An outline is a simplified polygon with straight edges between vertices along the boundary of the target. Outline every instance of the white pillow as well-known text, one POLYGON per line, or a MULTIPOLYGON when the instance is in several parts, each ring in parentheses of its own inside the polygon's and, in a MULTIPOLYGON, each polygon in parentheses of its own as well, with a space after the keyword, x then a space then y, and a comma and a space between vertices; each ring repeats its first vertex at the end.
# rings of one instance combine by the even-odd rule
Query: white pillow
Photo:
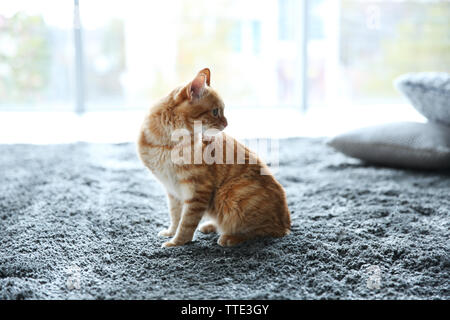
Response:
POLYGON ((425 123, 403 122, 382 125, 363 128, 339 135, 327 142, 331 146, 337 150, 349 156, 378 164, 397 167, 403 167, 421 169, 435 169, 450 168, 450 127, 431 122, 425 123))
POLYGON ((442 123, 450 126, 450 74, 443 72, 423 72, 421 73, 411 73, 401 76, 395 80, 395 85, 408 99, 415 108, 424 116, 429 120, 442 123))

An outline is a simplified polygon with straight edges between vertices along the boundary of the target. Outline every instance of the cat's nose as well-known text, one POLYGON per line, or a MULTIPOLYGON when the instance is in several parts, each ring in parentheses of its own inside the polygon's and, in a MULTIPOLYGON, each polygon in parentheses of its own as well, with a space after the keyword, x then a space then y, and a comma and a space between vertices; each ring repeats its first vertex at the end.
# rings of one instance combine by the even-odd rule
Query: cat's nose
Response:
POLYGON ((227 124, 227 120, 224 116, 223 121, 223 126, 226 127, 227 127, 228 123, 227 124))

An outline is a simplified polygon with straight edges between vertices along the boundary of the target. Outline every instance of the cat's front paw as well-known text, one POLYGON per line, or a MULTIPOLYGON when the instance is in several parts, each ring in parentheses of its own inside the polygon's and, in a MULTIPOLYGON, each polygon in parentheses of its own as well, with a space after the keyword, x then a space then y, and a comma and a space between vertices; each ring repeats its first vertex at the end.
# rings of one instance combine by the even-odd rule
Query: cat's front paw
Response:
POLYGON ((166 241, 168 242, 163 243, 161 247, 164 248, 173 247, 178 245, 176 243, 171 241, 166 241))
POLYGON ((163 229, 165 230, 161 230, 158 234, 158 236, 171 237, 175 234, 175 231, 173 231, 169 229, 163 229))
POLYGON ((165 248, 171 247, 180 246, 184 245, 186 242, 182 242, 174 241, 173 239, 171 240, 166 242, 162 244, 162 247, 165 248))
POLYGON ((187 239, 173 238, 171 240, 164 243, 162 245, 163 248, 178 246, 181 246, 189 242, 191 240, 187 239))

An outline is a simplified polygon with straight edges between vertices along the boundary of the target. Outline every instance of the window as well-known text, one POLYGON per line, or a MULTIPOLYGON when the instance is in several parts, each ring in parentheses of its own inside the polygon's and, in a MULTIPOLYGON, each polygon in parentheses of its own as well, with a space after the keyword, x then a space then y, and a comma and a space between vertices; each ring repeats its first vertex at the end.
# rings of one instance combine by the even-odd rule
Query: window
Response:
POLYGON ((396 104, 404 101, 393 85, 393 80, 402 73, 426 71, 450 71, 450 2, 446 0, 399 1, 373 0, 364 1, 360 0, 312 0, 310 9, 309 60, 309 82, 310 106, 349 104, 356 105, 396 104))
MULTIPOLYGON (((79 7, 83 56, 82 75, 83 97, 86 111, 144 109, 172 90, 175 85, 186 83, 202 68, 210 67, 212 71, 212 84, 223 95, 228 108, 253 107, 263 108, 286 107, 298 107, 301 94, 296 85, 301 77, 299 66, 300 47, 294 33, 294 22, 299 20, 301 14, 293 10, 295 1, 226 0, 222 1, 200 0, 196 1, 178 0, 168 2, 138 1, 131 6, 125 1, 114 2, 103 0, 89 1, 79 0, 79 7), (277 12, 288 20, 278 20, 277 12)), ((56 9, 51 1, 36 3, 29 1, 18 1, 13 5, 2 1, 0 19, 1 23, 0 47, 19 46, 21 51, 2 50, 8 54, 0 56, 0 74, 3 78, 0 88, 1 108, 16 109, 16 104, 22 103, 24 108, 66 110, 73 107, 76 94, 76 71, 73 21, 74 1, 59 1, 56 9), (10 72, 19 72, 10 79, 10 72)))
POLYGON ((242 23, 239 21, 237 21, 233 23, 232 29, 230 33, 230 39, 233 52, 238 53, 242 52, 242 23))
MULTIPOLYGON (((175 0, 169 2, 135 1, 131 7, 126 1, 79 0, 82 30, 84 103, 87 111, 116 110, 142 110, 173 89, 174 85, 187 83, 199 69, 210 67, 212 71, 212 84, 223 96, 229 109, 290 107, 300 109, 304 97, 302 93, 303 74, 302 1, 290 0, 245 1, 175 0)), ((391 83, 398 75, 408 72, 437 70, 450 72, 450 2, 446 0, 410 0, 398 1, 376 0, 308 0, 307 87, 309 107, 398 103, 403 101, 391 83)), ((73 19, 74 1, 3 1, 0 5, 0 110, 74 110, 76 86, 76 72, 73 19)))
POLYGON ((73 110, 74 62, 73 63, 72 18, 73 3, 65 1, 53 1, 45 0, 40 2, 10 1, 1 1, 0 6, 0 110, 11 110, 15 111, 24 110, 73 110), (52 10, 48 10, 51 6, 52 10))
POLYGON ((253 52, 256 56, 257 55, 260 53, 261 47, 261 22, 259 21, 253 21, 252 24, 252 32, 253 48, 253 52))
POLYGON ((299 90, 296 90, 295 83, 301 75, 293 69, 298 68, 299 46, 295 39, 280 41, 277 37, 278 24, 272 13, 278 11, 278 1, 246 1, 228 0, 219 2, 202 0, 197 1, 179 0, 174 2, 166 3, 142 2, 130 9, 124 2, 123 7, 101 12, 98 7, 102 1, 87 2, 81 8, 81 15, 97 17, 99 11, 101 23, 97 22, 91 26, 86 21, 84 34, 86 45, 87 76, 92 83, 88 88, 89 110, 94 110, 103 105, 124 108, 146 108, 149 104, 170 92, 175 85, 189 82, 197 71, 205 67, 210 67, 212 71, 212 83, 224 97, 228 108, 296 106, 299 102, 299 90), (248 10, 256 5, 259 10, 248 10))
POLYGON ((278 7, 279 17, 278 23, 279 25, 279 32, 278 30, 280 40, 294 40, 295 38, 294 32, 296 27, 295 22, 297 16, 296 11, 295 0, 278 0, 279 8, 278 7))

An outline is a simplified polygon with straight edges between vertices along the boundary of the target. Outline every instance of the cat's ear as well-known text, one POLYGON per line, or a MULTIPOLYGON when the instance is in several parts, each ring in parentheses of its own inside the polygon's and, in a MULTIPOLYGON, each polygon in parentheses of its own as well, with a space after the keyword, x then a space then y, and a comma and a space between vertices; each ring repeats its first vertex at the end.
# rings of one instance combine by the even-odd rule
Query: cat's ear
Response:
POLYGON ((209 87, 210 85, 210 70, 209 68, 205 68, 203 69, 198 73, 200 74, 204 74, 206 77, 206 83, 209 87))
POLYGON ((199 72, 192 82, 187 86, 186 91, 188 97, 190 101, 201 98, 203 95, 206 85, 210 86, 210 71, 207 67, 199 72))

